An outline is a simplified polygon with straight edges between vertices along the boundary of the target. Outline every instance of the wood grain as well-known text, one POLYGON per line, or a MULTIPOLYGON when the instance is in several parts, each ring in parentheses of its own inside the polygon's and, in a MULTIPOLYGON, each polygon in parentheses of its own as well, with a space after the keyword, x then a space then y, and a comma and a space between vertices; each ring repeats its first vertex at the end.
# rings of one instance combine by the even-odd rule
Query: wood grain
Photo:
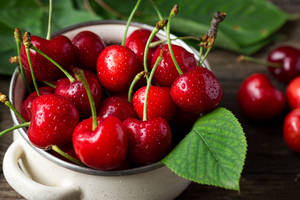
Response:
MULTIPOLYGON (((241 188, 240 193, 234 191, 230 191, 208 186, 199 185, 194 183, 181 195, 177 199, 183 200, 198 199, 216 200, 239 199, 254 199, 258 200, 275 199, 300 199, 300 156, 290 151, 284 143, 282 136, 282 125, 284 116, 289 110, 275 120, 269 122, 259 123, 250 121, 244 118, 238 107, 236 99, 238 88, 244 78, 253 73, 258 72, 268 73, 266 68, 260 65, 245 63, 241 64, 236 62, 237 54, 222 50, 214 50, 208 58, 214 72, 220 81, 224 91, 224 96, 221 105, 231 110, 239 118, 246 133, 248 144, 248 149, 246 163, 240 184, 241 188)), ((255 55, 257 57, 265 58, 270 50, 282 44, 290 44, 300 48, 300 19, 287 24, 281 31, 285 34, 286 38, 279 42, 268 46, 255 55)), ((6 200, 13 199, 24 199, 9 186, 5 180, 1 168, 0 181, 0 199, 6 200)), ((274 0, 272 1, 286 11, 297 13, 300 9, 300 1, 292 0, 274 0)), ((8 109, 0 104, 0 130, 10 127, 12 123, 8 109)), ((12 136, 8 134, 0 138, 0 158, 1 164, 5 152, 12 140, 12 136)), ((0 90, 7 93, 10 79, 9 77, 0 76, 0 90)), ((276 85, 284 89, 284 86, 279 84, 274 81, 276 85)))

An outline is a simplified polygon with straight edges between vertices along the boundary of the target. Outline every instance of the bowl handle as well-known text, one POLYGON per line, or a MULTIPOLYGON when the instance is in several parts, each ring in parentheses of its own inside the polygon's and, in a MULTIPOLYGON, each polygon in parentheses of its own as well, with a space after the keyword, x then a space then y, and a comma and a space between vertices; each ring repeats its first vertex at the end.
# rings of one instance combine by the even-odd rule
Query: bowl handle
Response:
POLYGON ((9 184, 20 194, 27 199, 33 199, 31 200, 38 199, 51 200, 64 199, 80 199, 81 193, 79 188, 75 186, 49 186, 41 184, 35 181, 29 177, 25 175, 18 165, 18 161, 24 153, 24 150, 21 144, 17 140, 11 144, 5 154, 3 162, 3 172, 6 179, 9 184))

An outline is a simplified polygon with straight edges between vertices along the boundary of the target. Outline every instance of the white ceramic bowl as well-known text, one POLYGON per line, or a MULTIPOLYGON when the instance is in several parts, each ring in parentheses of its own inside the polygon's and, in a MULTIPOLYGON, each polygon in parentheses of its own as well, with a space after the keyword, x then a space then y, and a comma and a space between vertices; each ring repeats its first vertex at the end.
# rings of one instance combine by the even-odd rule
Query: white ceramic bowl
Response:
MULTIPOLYGON (((24 129, 19 129, 14 133, 22 137, 16 137, 6 152, 3 163, 3 169, 4 175, 8 183, 20 194, 27 199, 41 199, 45 200, 56 199, 95 199, 108 200, 112 199, 137 200, 166 200, 173 199, 179 195, 191 182, 176 175, 161 163, 157 163, 142 167, 127 170, 115 171, 101 171, 75 165, 59 159, 43 150, 34 147, 30 142, 24 129)), ((85 30, 89 30, 101 36, 106 43, 120 43, 125 29, 125 21, 99 21, 81 24, 67 28, 55 34, 56 35, 62 34, 72 39, 79 32, 85 30)), ((9 96, 12 103, 13 103, 19 111, 25 94, 25 89, 21 79, 16 70, 12 77, 9 96)), ((128 35, 137 28, 142 28, 151 30, 154 28, 147 25, 136 23, 132 23, 129 29, 128 35)), ((197 60, 199 54, 180 40, 172 42, 181 46, 195 55, 197 60)), ((157 36, 162 39, 165 39, 165 32, 160 31, 157 36)), ((13 112, 12 117, 15 124, 20 124, 13 112)))

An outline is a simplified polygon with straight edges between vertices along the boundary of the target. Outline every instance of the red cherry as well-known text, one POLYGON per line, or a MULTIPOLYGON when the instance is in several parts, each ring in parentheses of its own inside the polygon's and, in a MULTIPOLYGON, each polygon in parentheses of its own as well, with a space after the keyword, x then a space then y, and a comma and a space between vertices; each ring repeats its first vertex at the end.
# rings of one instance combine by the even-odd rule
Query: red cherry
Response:
MULTIPOLYGON (((74 62, 75 58, 75 54, 74 47, 71 42, 67 37, 63 36, 58 36, 50 40, 46 40, 37 36, 31 36, 31 43, 37 48, 53 59, 58 63, 65 69, 69 69, 74 62)), ((54 65, 49 61, 39 54, 33 50, 30 50, 30 56, 35 77, 37 81, 49 81, 58 79, 59 77, 63 77, 63 73, 54 65)), ((30 73, 30 70, 26 53, 24 45, 22 45, 21 49, 21 53, 20 55, 22 63, 27 73, 30 73)))
POLYGON ((289 84, 286 91, 287 100, 290 107, 293 109, 300 107, 300 77, 296 78, 291 82, 289 84))
POLYGON ((268 61, 272 63, 277 63, 283 66, 281 67, 273 67, 269 66, 268 68, 272 75, 278 80, 282 82, 287 83, 294 79, 296 77, 300 75, 300 50, 290 46, 282 46, 277 48, 270 52, 268 57, 268 61))
MULTIPOLYGON (((91 112, 90 105, 86 91, 81 81, 77 80, 71 83, 69 79, 68 78, 64 78, 57 81, 56 89, 55 90, 55 94, 62 96, 63 96, 71 101, 75 105, 79 112, 82 117, 90 116, 91 112)), ((98 108, 99 107, 102 94, 102 90, 100 86, 96 75, 88 71, 84 71, 85 76, 95 103, 96 108, 98 108)))
POLYGON ((120 97, 111 97, 104 100, 101 105, 98 113, 100 118, 106 118, 109 116, 114 116, 118 118, 122 121, 123 121, 128 118, 135 118, 136 116, 132 104, 127 101, 127 100, 120 97))
MULTIPOLYGON (((179 74, 175 66, 171 57, 169 49, 167 44, 166 44, 164 45, 163 46, 163 56, 162 60, 159 64, 154 74, 154 79, 159 85, 169 87, 179 75, 179 74)), ((175 45, 172 45, 172 49, 177 62, 183 72, 187 72, 192 70, 193 69, 197 68, 197 64, 193 54, 190 53, 183 48, 179 46, 175 45)), ((152 69, 157 59, 160 54, 161 49, 157 48, 153 55, 151 63, 151 67, 152 69)))
POLYGON ((28 131, 28 136, 31 142, 38 147, 42 148, 46 148, 52 145, 61 145, 70 142, 72 139, 72 135, 73 131, 79 120, 79 116, 78 112, 75 107, 70 101, 63 97, 53 94, 46 94, 35 98, 32 104, 32 116, 30 125, 28 131))
POLYGON ((138 72, 142 71, 142 66, 133 51, 132 51, 127 47, 122 46, 118 45, 111 45, 113 46, 106 47, 100 54, 97 61, 97 72, 98 78, 103 86, 110 91, 115 92, 121 92, 127 90, 135 76, 138 72))
POLYGON ((78 58, 77 58, 81 66, 90 70, 95 71, 96 71, 96 67, 97 59, 100 53, 104 48, 105 46, 100 37, 94 33, 90 31, 82 31, 77 34, 72 40, 73 45, 76 47, 77 53, 78 58))
POLYGON ((101 170, 112 170, 117 168, 121 166, 126 158, 127 148, 128 147, 127 134, 123 125, 121 121, 117 118, 113 116, 110 116, 101 120, 98 117, 98 125, 96 129, 92 132, 92 119, 90 118, 83 121, 79 123, 74 131, 73 136, 73 145, 76 153, 80 160, 89 167, 101 170))
POLYGON ((282 112, 285 107, 285 99, 283 93, 273 86, 269 78, 265 75, 260 73, 256 73, 248 77, 241 85, 238 92, 238 102, 243 113, 248 117, 252 119, 263 120, 272 118, 276 116, 282 112))
POLYGON ((127 130, 129 143, 129 157, 133 162, 144 165, 149 164, 156 162, 160 160, 170 151, 171 147, 172 136, 170 128, 167 122, 162 118, 157 118, 145 121, 141 121, 133 118, 129 118, 123 122, 124 125, 127 130))
MULTIPOLYGON (((138 29, 133 32, 130 35, 126 40, 125 42, 125 46, 129 48, 134 52, 141 63, 143 63, 145 47, 148 39, 151 33, 151 31, 143 29, 138 29)), ((150 65, 152 56, 155 50, 155 48, 149 48, 148 54, 147 57, 148 65, 150 65)), ((155 36, 152 41, 153 42, 158 41, 159 39, 159 38, 155 36)))
POLYGON ((197 68, 189 72, 183 74, 174 81, 171 88, 171 95, 172 99, 177 106, 178 106, 183 110, 188 112, 199 113, 207 112, 213 110, 218 105, 221 100, 222 96, 222 89, 219 82, 211 71, 205 68, 201 67, 197 67, 197 68))
MULTIPOLYGON (((161 117, 167 120, 167 121, 171 120, 174 114, 175 110, 175 106, 171 98, 169 88, 165 87, 154 86, 150 86, 149 93, 148 92, 147 113, 147 119, 153 119, 159 117, 161 117)), ((133 99, 133 105, 136 112, 139 118, 142 119, 143 117, 143 113, 145 97, 146 87, 142 87, 134 94, 133 99)))
MULTIPOLYGON (((21 112, 22 116, 25 120, 26 121, 30 121, 31 119, 32 114, 31 111, 32 103, 35 98, 38 97, 37 93, 35 92, 33 92, 23 101, 22 106, 21 112)), ((43 87, 39 88, 40 95, 50 94, 54 93, 54 89, 46 86, 47 87, 43 87)))
POLYGON ((300 153, 300 108, 297 108, 289 113, 285 118, 284 122, 283 133, 284 139, 289 148, 296 152, 300 153))

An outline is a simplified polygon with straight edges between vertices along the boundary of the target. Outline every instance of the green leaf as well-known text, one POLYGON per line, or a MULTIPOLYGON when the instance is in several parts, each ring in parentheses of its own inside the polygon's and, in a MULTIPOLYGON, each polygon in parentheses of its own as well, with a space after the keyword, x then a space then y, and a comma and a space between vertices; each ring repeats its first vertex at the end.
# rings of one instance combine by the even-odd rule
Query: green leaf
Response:
POLYGON ((245 160, 247 146, 245 136, 242 128, 238 121, 230 111, 224 108, 218 108, 198 119, 191 131, 162 161, 163 163, 175 173, 180 176, 198 183, 221 187, 227 189, 239 190, 239 181, 245 160))
MULTIPOLYGON (((216 46, 242 53, 246 52, 250 54, 255 52, 265 45, 266 39, 280 28, 291 16, 282 11, 270 2, 265 0, 197 0, 157 0, 156 2, 164 16, 168 16, 169 11, 176 2, 179 5, 180 9, 178 16, 174 18, 174 22, 172 25, 172 31, 187 35, 196 35, 200 36, 207 31, 212 15, 217 11, 222 11, 228 13, 225 21, 221 24, 216 43, 216 46)), ((148 1, 145 1, 143 5, 139 10, 135 19, 142 22, 151 22, 153 25, 157 19, 154 15, 154 11, 148 1)), ((108 5, 124 15, 128 16, 135 2, 136 1, 130 1, 125 5, 122 0, 104 0, 108 5), (117 6, 121 4, 124 6, 117 6)))

